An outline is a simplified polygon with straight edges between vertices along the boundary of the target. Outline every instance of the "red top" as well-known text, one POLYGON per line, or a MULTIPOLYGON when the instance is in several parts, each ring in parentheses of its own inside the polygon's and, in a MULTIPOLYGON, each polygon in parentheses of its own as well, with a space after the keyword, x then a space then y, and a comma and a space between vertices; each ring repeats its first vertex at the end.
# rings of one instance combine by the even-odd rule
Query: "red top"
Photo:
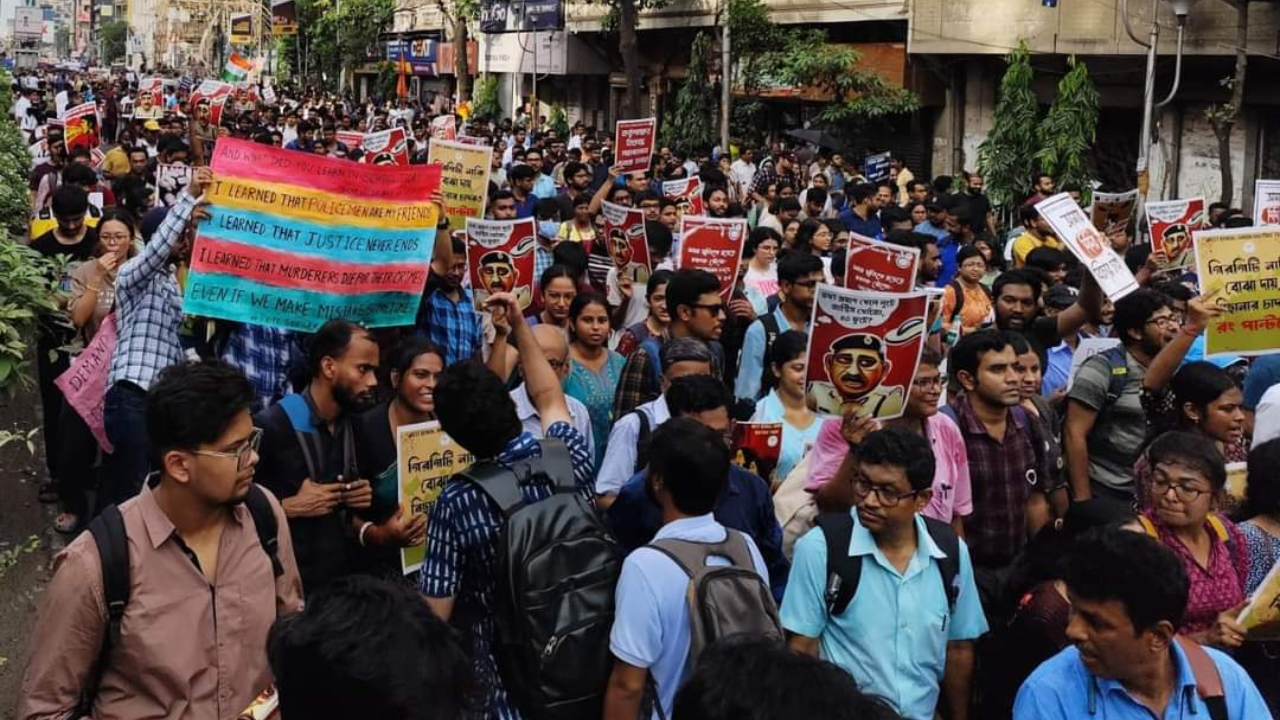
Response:
POLYGON ((1207 518, 1203 527, 1212 540, 1207 566, 1201 566, 1178 538, 1156 518, 1154 512, 1148 511, 1147 515, 1157 530, 1159 540, 1177 555, 1188 575, 1190 584, 1186 613, 1178 632, 1184 634, 1201 631, 1211 626, 1219 614, 1239 604, 1246 596, 1244 589, 1249 564, 1247 543, 1238 528, 1227 519, 1218 516, 1228 535, 1227 543, 1223 542, 1207 518))

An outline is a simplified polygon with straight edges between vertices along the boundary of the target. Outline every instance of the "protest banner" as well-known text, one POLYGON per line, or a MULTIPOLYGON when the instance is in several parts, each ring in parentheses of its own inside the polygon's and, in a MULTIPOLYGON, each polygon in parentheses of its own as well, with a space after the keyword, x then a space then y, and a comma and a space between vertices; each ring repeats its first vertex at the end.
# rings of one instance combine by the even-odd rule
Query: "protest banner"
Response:
POLYGON ((236 107, 241 112, 252 112, 257 109, 258 101, 258 87, 254 84, 244 81, 233 83, 233 95, 236 107))
POLYGON ((1093 224, 1096 229, 1105 234, 1121 231, 1131 234, 1133 218, 1139 192, 1135 189, 1120 193, 1109 193, 1094 191, 1092 198, 1092 206, 1091 215, 1093 224))
POLYGON ((878 182, 889 180, 891 176, 891 153, 888 152, 866 155, 864 162, 864 175, 869 182, 878 182))
POLYGON ((720 293, 725 303, 729 302, 735 285, 744 242, 749 232, 746 219, 721 219, 686 215, 681 220, 681 240, 679 248, 678 267, 682 269, 699 269, 707 271, 716 276, 720 283, 720 293))
POLYGON ((1153 253, 1162 253, 1165 258, 1162 268, 1185 268, 1194 264, 1193 240, 1192 233, 1201 229, 1204 223, 1205 202, 1203 198, 1194 198, 1187 200, 1177 200, 1158 202, 1149 202, 1145 205, 1153 253))
POLYGON ((438 116, 431 121, 431 139, 452 141, 456 139, 456 118, 451 114, 438 116))
POLYGON ((158 77, 139 80, 138 89, 135 97, 133 115, 134 119, 158 119, 164 117, 163 92, 163 79, 158 77))
MULTIPOLYGON (((472 464, 474 458, 443 431, 437 421, 398 427, 397 435, 398 497, 403 518, 407 521, 427 514, 446 484, 453 475, 464 470, 472 464)), ((426 549, 425 544, 401 549, 402 572, 407 575, 417 570, 424 560, 426 549)))
POLYGON ((1070 366, 1066 390, 1070 390, 1077 374, 1084 361, 1091 357, 1121 345, 1121 339, 1109 337, 1081 337, 1075 351, 1072 355, 1072 361, 1070 366))
POLYGON ((82 104, 68 110, 64 122, 64 139, 65 147, 68 152, 78 147, 84 147, 90 149, 97 148, 99 144, 97 106, 91 102, 82 104))
POLYGON ((69 94, 67 90, 62 90, 55 95, 55 106, 56 116, 60 118, 64 117, 69 103, 69 94))
POLYGON ((532 302, 534 287, 538 280, 535 276, 536 223, 532 217, 515 220, 487 220, 467 218, 465 227, 467 238, 467 264, 476 309, 483 309, 483 305, 490 295, 502 292, 514 293, 522 310, 527 310, 532 302))
POLYGON ((231 44, 236 45, 247 45, 253 42, 253 14, 249 13, 232 13, 229 17, 229 28, 228 39, 231 44))
POLYGON ((439 169, 431 166, 375 167, 228 138, 219 139, 211 164, 217 179, 205 195, 211 200, 210 217, 199 225, 183 306, 188 314, 313 333, 328 319, 344 318, 371 328, 414 324, 434 246, 438 209, 426 199, 439 187, 439 169))
POLYGON ((371 133, 364 134, 359 146, 363 153, 361 161, 369 164, 383 166, 390 165, 409 166, 409 158, 406 134, 404 128, 397 128, 371 133))
POLYGON ((474 146, 491 146, 491 143, 485 138, 458 134, 454 141, 460 144, 474 146))
POLYGON ((117 329, 116 316, 114 312, 107 315, 98 328, 92 340, 74 360, 68 369, 55 379, 55 384, 62 392, 68 404, 84 421, 102 450, 108 453, 113 452, 113 446, 106 434, 103 416, 108 375, 117 341, 117 329))
POLYGON ((883 242, 879 242, 851 232, 847 253, 845 275, 845 287, 849 289, 891 293, 907 293, 914 291, 920 255, 919 249, 883 242))
POLYGON ((747 422, 738 422, 733 427, 732 462, 768 481, 773 474, 780 456, 783 430, 783 423, 747 422))
POLYGON ((157 201, 167 207, 173 207, 177 202, 183 190, 189 185, 193 172, 193 168, 184 164, 162 164, 156 165, 156 181, 157 201))
POLYGON ((1254 203, 1254 226, 1271 225, 1280 225, 1280 180, 1272 180, 1260 179, 1256 181, 1254 203))
POLYGON ((190 95, 188 103, 195 120, 199 123, 216 127, 220 125, 221 117, 226 102, 232 92, 233 88, 230 84, 216 80, 204 80, 190 95))
POLYGON ((1272 566, 1262 582, 1250 597, 1249 603, 1237 618, 1237 622, 1245 628, 1247 641, 1280 640, 1280 561, 1272 566))
POLYGON ((276 103, 278 98, 275 90, 272 85, 265 85, 262 90, 262 99, 264 103, 270 106, 274 106, 276 103))
POLYGON ((105 160, 105 154, 100 147, 94 147, 90 149, 91 166, 96 170, 100 170, 102 165, 105 160))
POLYGON ((1224 312, 1212 321, 1206 330, 1205 355, 1262 355, 1280 350, 1280 228, 1272 226, 1262 227, 1198 231, 1194 235, 1196 269, 1203 292, 1213 294, 1224 312))
POLYGON ((675 201, 681 218, 687 215, 700 217, 703 213, 703 189, 702 180, 697 176, 689 178, 665 181, 661 184, 664 196, 675 201))
POLYGON ((31 158, 31 167, 34 168, 49 161, 50 155, 47 138, 41 138, 28 146, 28 152, 31 158))
POLYGON ((819 413, 841 417, 851 409, 859 415, 883 419, 897 418, 903 414, 908 390, 914 377, 927 333, 928 298, 926 293, 894 294, 849 290, 819 283, 816 292, 807 352, 806 384, 810 405, 819 413))
POLYGON ((1058 239, 1067 245, 1093 276, 1104 293, 1114 302, 1138 288, 1138 283, 1123 261, 1111 246, 1109 241, 1095 226, 1084 212, 1067 193, 1061 193, 1036 203, 1035 208, 1050 225, 1058 239))
POLYGON ((442 171, 441 190, 443 197, 445 214, 449 220, 451 230, 465 230, 467 219, 483 219, 487 202, 493 150, 491 146, 441 140, 431 140, 428 151, 428 164, 441 164, 442 171))
POLYGON ((607 248, 620 279, 625 277, 637 284, 647 283, 652 270, 652 264, 647 243, 644 214, 643 209, 621 206, 606 201, 602 205, 602 214, 604 221, 604 234, 607 239, 607 248))
POLYGON ((335 139, 340 143, 349 149, 361 148, 363 144, 364 133, 359 131, 341 130, 335 131, 335 139))
POLYGON ((620 120, 616 122, 614 147, 615 159, 614 165, 619 176, 637 172, 648 172, 652 162, 653 149, 656 136, 656 118, 633 120, 620 120))
POLYGON ((299 30, 295 0, 272 0, 271 5, 272 27, 272 35, 277 36, 297 35, 299 30))

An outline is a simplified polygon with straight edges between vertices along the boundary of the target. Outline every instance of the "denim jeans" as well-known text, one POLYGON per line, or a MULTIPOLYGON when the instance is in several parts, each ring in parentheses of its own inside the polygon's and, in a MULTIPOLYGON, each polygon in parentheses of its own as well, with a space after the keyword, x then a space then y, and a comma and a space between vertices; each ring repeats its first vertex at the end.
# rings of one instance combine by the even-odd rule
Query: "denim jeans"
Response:
POLYGON ((119 504, 138 494, 151 467, 150 449, 145 420, 146 392, 133 383, 116 383, 105 393, 104 422, 107 435, 113 446, 113 451, 106 463, 97 499, 97 511, 111 504, 119 504))

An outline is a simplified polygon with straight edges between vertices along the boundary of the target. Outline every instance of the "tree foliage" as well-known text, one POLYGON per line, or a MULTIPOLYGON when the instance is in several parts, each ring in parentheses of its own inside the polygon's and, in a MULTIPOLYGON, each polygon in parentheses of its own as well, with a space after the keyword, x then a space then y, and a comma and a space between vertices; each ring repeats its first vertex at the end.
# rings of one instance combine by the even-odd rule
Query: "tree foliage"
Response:
POLYGON ((1036 156, 1040 170, 1054 176, 1059 185, 1073 185, 1079 187, 1089 187, 1095 176, 1089 161, 1096 141, 1100 99, 1097 89, 1089 76, 1087 66, 1073 57, 1069 61, 1071 69, 1059 82, 1056 99, 1040 126, 1040 149, 1036 156))
POLYGON ((342 0, 340 7, 336 0, 301 0, 298 4, 299 26, 298 47, 305 54, 307 75, 313 78, 321 78, 326 89, 336 89, 342 68, 350 69, 370 57, 378 57, 378 35, 391 25, 395 9, 395 0, 342 0))
POLYGON ((1030 54, 1024 42, 1006 57, 1008 66, 1001 83, 991 131, 978 148, 978 169, 985 181, 989 197, 995 205, 1009 205, 1030 194, 1039 144, 1039 104, 1032 86, 1034 73, 1030 61, 1030 54))
POLYGON ((710 114, 717 108, 714 86, 705 81, 708 74, 707 58, 712 46, 712 38, 706 33, 699 33, 693 42, 686 78, 676 95, 673 109, 665 114, 659 136, 659 144, 686 154, 709 148, 715 144, 717 137, 716 127, 710 114))
POLYGON ((501 107, 499 97, 499 81, 497 75, 485 75, 476 79, 472 103, 472 112, 475 117, 496 120, 501 116, 501 107))
POLYGON ((98 32, 101 43, 102 63, 107 66, 118 60, 123 60, 126 53, 126 40, 128 29, 128 23, 122 19, 102 24, 98 32))

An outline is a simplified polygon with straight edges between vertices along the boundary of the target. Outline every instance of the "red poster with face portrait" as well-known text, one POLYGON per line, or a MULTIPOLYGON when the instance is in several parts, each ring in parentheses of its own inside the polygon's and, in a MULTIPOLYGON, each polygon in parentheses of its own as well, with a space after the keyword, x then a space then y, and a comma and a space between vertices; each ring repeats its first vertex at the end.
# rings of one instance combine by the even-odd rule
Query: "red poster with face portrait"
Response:
POLYGON ((454 140, 457 134, 456 129, 456 119, 452 114, 435 117, 431 122, 431 134, 433 138, 443 140, 454 140))
POLYGON ((646 238, 644 213, 642 209, 622 206, 604 201, 602 205, 602 214, 604 221, 604 239, 606 247, 620 278, 627 277, 634 283, 647 283, 652 270, 646 238))
POLYGON ((259 90, 257 85, 244 81, 234 83, 233 94, 235 101, 237 110, 241 112, 251 112, 257 107, 259 100, 259 90))
POLYGON ((1193 232, 1202 229, 1205 219, 1205 202, 1203 198, 1194 198, 1189 200, 1176 200, 1161 202, 1148 202, 1145 207, 1148 218, 1153 253, 1163 253, 1165 260, 1164 268, 1181 268, 1194 266, 1193 232))
POLYGON ((902 416, 927 333, 927 293, 893 294, 851 290, 820 284, 816 290, 807 355, 806 385, 810 402, 818 413, 840 416, 851 410, 860 415, 884 419, 902 416))
POLYGON ((468 218, 466 223, 468 272, 476 309, 483 309, 483 303, 490 295, 501 292, 511 292, 515 294, 523 311, 527 310, 532 302, 535 277, 536 224, 533 218, 499 221, 468 218))
POLYGON ((67 151, 80 147, 92 149, 97 148, 99 144, 98 123, 97 109, 94 103, 85 103, 68 110, 64 118, 64 141, 67 151))
POLYGON ((735 285, 744 242, 748 234, 748 226, 745 219, 726 219, 686 216, 681 220, 681 237, 677 267, 681 269, 700 269, 713 273, 721 283, 721 297, 728 303, 735 285))
POLYGON ((191 94, 188 100, 189 111, 197 122, 214 126, 220 125, 221 116, 227 100, 231 96, 233 88, 230 84, 215 80, 204 80, 191 94))
POLYGON ((143 120, 148 119, 158 119, 164 117, 163 94, 163 78, 147 78, 139 80, 138 89, 134 102, 134 118, 143 120))
POLYGON ((376 165, 409 165, 409 158, 405 129, 397 127, 393 129, 372 133, 364 134, 358 145, 363 151, 361 162, 376 165))
POLYGON ((857 234, 851 234, 848 247, 845 275, 845 285, 848 289, 892 293, 907 293, 914 291, 920 254, 919 249, 873 240, 857 234))
POLYGON ((702 194, 704 185, 699 177, 695 176, 690 178, 666 181, 662 184, 663 194, 676 202, 678 211, 681 217, 688 215, 695 216, 701 216, 704 211, 702 194))

